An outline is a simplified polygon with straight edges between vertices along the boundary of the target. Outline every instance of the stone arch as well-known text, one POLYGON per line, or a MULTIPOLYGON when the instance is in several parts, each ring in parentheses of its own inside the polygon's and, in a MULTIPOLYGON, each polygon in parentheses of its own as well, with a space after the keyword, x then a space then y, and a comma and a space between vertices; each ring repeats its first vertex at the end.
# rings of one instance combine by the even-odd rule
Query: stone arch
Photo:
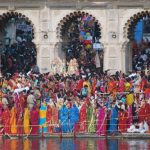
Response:
MULTIPOLYGON (((83 36, 86 34, 88 34, 90 31, 90 37, 92 37, 91 41, 93 42, 85 48, 87 52, 88 46, 91 51, 90 51, 93 56, 95 55, 94 52, 92 54, 93 45, 91 44, 96 43, 100 43, 101 35, 101 25, 97 19, 92 15, 83 11, 74 11, 76 12, 71 12, 71 13, 62 18, 58 24, 57 29, 56 27, 57 37, 61 43, 62 47, 66 54, 66 60, 69 61, 73 58, 76 58, 78 61, 80 67, 80 64, 82 64, 79 60, 79 59, 82 60, 79 58, 82 54, 81 53, 80 54, 81 50, 84 46, 83 42, 84 40, 83 36), (75 49, 75 52, 73 52, 74 54, 69 58, 68 54, 65 50, 65 47, 67 47, 69 42, 70 38, 67 38, 71 35, 67 35, 70 31, 66 30, 69 29, 71 29, 70 28, 73 23, 75 23, 79 25, 72 28, 74 28, 76 32, 75 33, 79 32, 79 34, 73 36, 76 36, 76 41, 74 42, 79 42, 75 45, 74 43, 73 47, 74 45, 73 49, 75 49), (84 30, 86 30, 85 27, 83 29, 79 28, 82 26, 83 28, 83 25, 81 25, 83 22, 83 17, 91 19, 91 25, 87 31, 84 30), (83 35, 81 37, 81 32, 84 31, 83 35), (91 33, 92 31, 93 35, 91 35, 91 33), (89 46, 91 45, 92 47, 89 46), (91 28, 91 32, 90 30, 91 28), (78 56, 79 54, 80 56, 78 56)), ((100 57, 101 65, 101 69, 103 66, 103 57, 100 57)), ((100 55, 101 56, 103 55, 101 50, 100 55)), ((84 26, 86 26, 85 23, 84 26)))
POLYGON ((37 55, 36 46, 32 41, 34 38, 34 26, 31 20, 27 17, 21 13, 20 13, 12 11, 11 12, 7 12, 0 15, 0 47, 4 49, 4 50, 5 51, 1 52, 2 58, 2 70, 3 74, 9 73, 13 74, 16 71, 20 72, 24 71, 26 72, 30 70, 31 69, 31 65, 35 65, 37 60, 36 60, 37 55), (22 59, 21 64, 18 64, 21 66, 15 69, 9 68, 11 66, 9 66, 7 61, 7 57, 12 59, 12 65, 19 63, 18 61, 22 59), (11 26, 8 32, 8 29, 7 29, 10 24, 14 24, 15 27, 12 29, 15 29, 12 34, 12 40, 8 33, 11 29, 11 26), (13 48, 14 50, 14 52, 7 50, 10 49, 13 48), (9 41, 9 42, 7 45, 6 43, 9 41), (16 58, 15 55, 18 55, 16 58), (29 59, 27 58, 28 56, 29 58, 29 59), (9 71, 12 70, 14 71, 9 71))
POLYGON ((132 15, 127 21, 124 25, 123 30, 123 35, 125 39, 126 39, 125 44, 123 49, 125 49, 125 70, 126 72, 130 70, 135 70, 135 68, 133 67, 135 63, 133 61, 133 57, 134 53, 133 48, 135 44, 135 30, 138 23, 142 20, 147 19, 145 18, 150 18, 150 11, 141 11, 139 12, 138 12, 132 15))
POLYGON ((142 11, 140 12, 139 12, 130 17, 130 19, 128 19, 124 26, 123 30, 124 32, 124 37, 128 39, 129 40, 134 40, 134 36, 133 38, 134 34, 134 31, 138 22, 142 19, 144 19, 146 17, 150 17, 150 12, 148 11, 142 11))

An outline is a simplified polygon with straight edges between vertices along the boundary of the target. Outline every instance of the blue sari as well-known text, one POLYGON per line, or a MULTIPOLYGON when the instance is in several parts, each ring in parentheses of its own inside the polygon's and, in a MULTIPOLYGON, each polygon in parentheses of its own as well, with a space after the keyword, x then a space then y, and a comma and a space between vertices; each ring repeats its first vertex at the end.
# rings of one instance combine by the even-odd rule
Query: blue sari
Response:
POLYGON ((74 104, 70 110, 69 113, 69 126, 70 132, 73 132, 74 131, 74 127, 75 123, 77 123, 79 119, 79 110, 75 104, 74 104))
POLYGON ((115 107, 111 109, 111 113, 109 127, 109 133, 113 133, 117 131, 117 128, 118 124, 117 126, 118 120, 118 109, 116 105, 115 107))
POLYGON ((69 111, 67 107, 65 106, 67 105, 63 105, 59 111, 59 118, 61 125, 62 129, 61 127, 63 133, 65 133, 69 132, 69 128, 68 123, 69 125, 69 118, 68 114, 69 116, 69 111))

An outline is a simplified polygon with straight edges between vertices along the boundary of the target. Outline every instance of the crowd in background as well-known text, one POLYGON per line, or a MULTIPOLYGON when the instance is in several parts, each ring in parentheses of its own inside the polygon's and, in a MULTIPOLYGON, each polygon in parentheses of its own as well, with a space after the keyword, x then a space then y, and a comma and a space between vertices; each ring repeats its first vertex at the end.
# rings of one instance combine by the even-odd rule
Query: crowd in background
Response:
POLYGON ((36 64, 36 47, 34 43, 32 42, 33 36, 31 23, 26 20, 24 19, 26 18, 21 18, 18 16, 14 16, 16 17, 7 18, 3 27, 1 27, 0 38, 0 52, 2 60, 1 59, 2 64, 0 65, 2 65, 1 69, 2 69, 4 75, 8 74, 13 74, 16 72, 27 72, 30 70, 31 66, 36 64))
POLYGON ((62 36, 63 44, 62 48, 65 52, 66 56, 66 61, 69 62, 73 59, 75 58, 77 61, 79 65, 79 68, 86 68, 84 69, 90 68, 90 70, 92 70, 96 68, 95 59, 96 53, 96 49, 100 49, 98 48, 93 48, 93 44, 95 43, 99 43, 100 42, 99 40, 101 36, 100 29, 100 25, 99 25, 97 20, 93 16, 88 14, 88 13, 80 13, 73 16, 66 22, 62 31, 62 36))
POLYGON ((139 71, 147 69, 148 66, 150 66, 150 58, 149 60, 150 56, 150 42, 148 41, 144 41, 144 40, 139 44, 138 44, 134 42, 133 43, 133 47, 132 45, 133 49, 132 54, 133 58, 133 62, 132 66, 133 70, 139 70, 139 71))
POLYGON ((70 133, 74 132, 79 133, 95 133, 99 135, 113 134, 118 133, 135 132, 142 133, 149 132, 150 120, 150 72, 133 72, 127 75, 126 75, 120 71, 113 75, 110 75, 108 71, 100 74, 99 73, 86 71, 82 72, 77 75, 74 74, 70 75, 56 74, 54 75, 50 73, 40 74, 36 66, 33 70, 26 75, 17 73, 10 77, 6 77, 1 86, 2 87, 1 91, 0 112, 0 127, 1 134, 13 134, 18 135, 27 134, 36 135, 43 132, 48 134, 55 133, 70 133))

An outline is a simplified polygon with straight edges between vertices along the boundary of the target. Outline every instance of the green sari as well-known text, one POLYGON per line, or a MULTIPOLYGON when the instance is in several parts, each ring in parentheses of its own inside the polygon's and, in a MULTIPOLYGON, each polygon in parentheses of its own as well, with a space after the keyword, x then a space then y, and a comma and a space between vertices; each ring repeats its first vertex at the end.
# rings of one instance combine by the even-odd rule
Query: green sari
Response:
POLYGON ((96 122, 96 118, 94 114, 94 110, 92 106, 90 105, 87 109, 87 128, 89 133, 94 133, 96 130, 96 124, 95 126, 96 122))

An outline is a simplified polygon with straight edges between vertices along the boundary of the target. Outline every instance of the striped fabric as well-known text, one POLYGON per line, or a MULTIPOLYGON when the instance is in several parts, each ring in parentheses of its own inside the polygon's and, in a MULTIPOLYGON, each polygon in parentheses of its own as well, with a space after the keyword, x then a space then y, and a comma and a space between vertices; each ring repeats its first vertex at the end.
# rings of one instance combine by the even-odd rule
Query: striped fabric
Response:
POLYGON ((39 123, 40 127, 39 128, 39 132, 42 133, 42 126, 43 128, 44 133, 48 132, 47 131, 46 119, 46 115, 47 107, 45 103, 42 103, 40 109, 40 111, 39 116, 40 114, 39 119, 39 123))

